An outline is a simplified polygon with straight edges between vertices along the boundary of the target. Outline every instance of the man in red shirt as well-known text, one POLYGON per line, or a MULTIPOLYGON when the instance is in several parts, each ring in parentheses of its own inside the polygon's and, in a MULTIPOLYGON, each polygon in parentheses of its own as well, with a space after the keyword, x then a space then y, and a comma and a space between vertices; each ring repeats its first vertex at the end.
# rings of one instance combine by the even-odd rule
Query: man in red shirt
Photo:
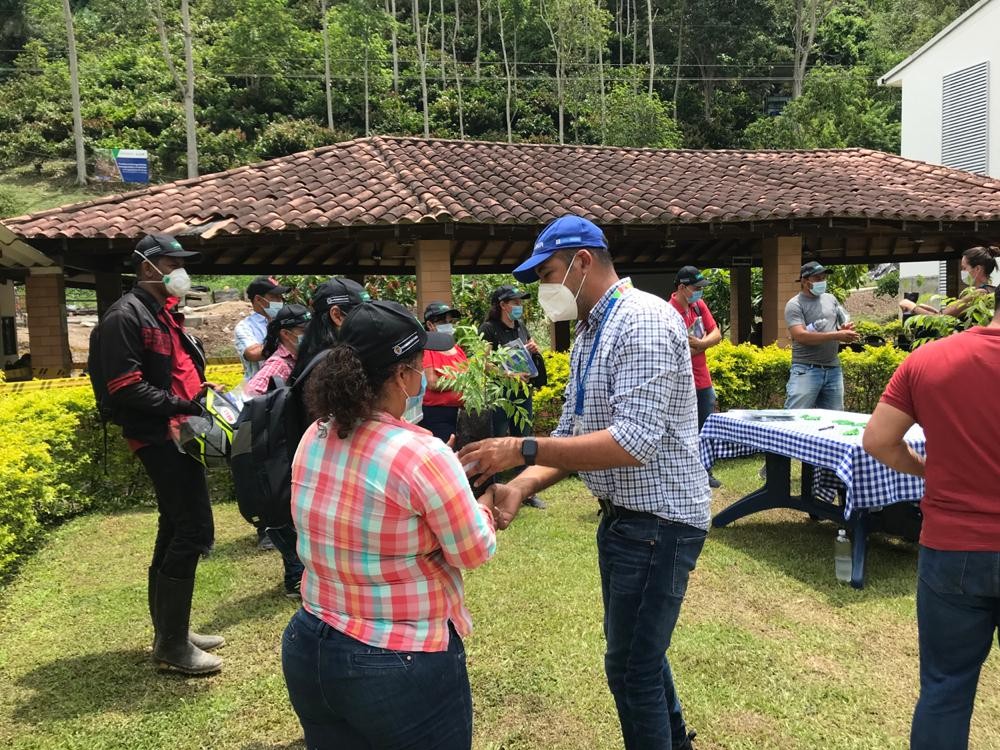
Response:
POLYGON ((184 330, 184 316, 175 310, 190 285, 184 262, 199 255, 185 250, 174 237, 156 234, 141 239, 133 253, 137 285, 108 309, 91 335, 88 364, 97 403, 102 415, 121 426, 124 438, 144 467, 155 489, 159 514, 157 536, 148 573, 148 604, 154 627, 153 659, 159 666, 191 674, 213 673, 221 668, 221 659, 206 652, 224 644, 222 636, 203 636, 189 630, 189 623, 196 568, 201 556, 207 555, 213 544, 214 527, 204 464, 177 448, 170 434, 184 417, 203 414, 198 401, 212 384, 204 382, 205 355, 200 343, 184 330))
POLYGON ((917 610, 921 687, 911 729, 911 749, 962 750, 968 747, 969 729, 981 667, 990 652, 1000 621, 1000 470, 997 448, 1000 443, 1000 394, 995 376, 1000 369, 1000 312, 991 323, 920 347, 903 362, 891 379, 865 431, 862 445, 872 456, 897 471, 925 477, 925 493, 921 503, 923 518, 918 565, 917 610), (926 461, 908 448, 902 437, 915 422, 922 426, 926 439, 926 461))
MULTIPOLYGON (((698 425, 699 431, 709 415, 716 410, 717 400, 705 355, 706 350, 721 342, 721 333, 707 305, 702 298, 704 288, 710 283, 696 267, 684 266, 678 272, 675 279, 675 290, 669 301, 681 315, 688 329, 688 337, 697 399, 698 425)), ((722 487, 721 482, 709 472, 709 485, 714 488, 722 487)))

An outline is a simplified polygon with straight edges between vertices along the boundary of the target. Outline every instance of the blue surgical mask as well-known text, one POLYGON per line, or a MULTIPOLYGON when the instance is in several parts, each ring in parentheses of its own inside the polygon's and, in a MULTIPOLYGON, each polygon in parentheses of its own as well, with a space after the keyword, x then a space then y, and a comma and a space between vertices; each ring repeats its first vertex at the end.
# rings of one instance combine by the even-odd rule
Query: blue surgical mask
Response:
MULTIPOLYGON (((423 416, 422 407, 422 402, 426 391, 427 385, 426 374, 420 369, 421 377, 421 384, 419 392, 414 396, 407 395, 405 408, 402 417, 403 420, 412 424, 416 424, 422 421, 423 416)), ((417 371, 416 368, 406 366, 410 369, 417 371)))
POLYGON ((270 319, 274 319, 279 311, 284 307, 284 302, 279 302, 269 301, 267 305, 265 313, 270 319))
POLYGON ((827 280, 813 282, 811 291, 814 295, 818 296, 827 292, 827 280))
POLYGON ((450 323, 441 323, 436 325, 436 331, 447 334, 452 335, 454 334, 454 324, 450 323))
POLYGON ((702 299, 703 295, 703 290, 699 289, 692 293, 689 302, 692 304, 702 299))
POLYGON ((523 306, 520 305, 511 307, 511 318, 514 320, 520 320, 523 315, 523 306))

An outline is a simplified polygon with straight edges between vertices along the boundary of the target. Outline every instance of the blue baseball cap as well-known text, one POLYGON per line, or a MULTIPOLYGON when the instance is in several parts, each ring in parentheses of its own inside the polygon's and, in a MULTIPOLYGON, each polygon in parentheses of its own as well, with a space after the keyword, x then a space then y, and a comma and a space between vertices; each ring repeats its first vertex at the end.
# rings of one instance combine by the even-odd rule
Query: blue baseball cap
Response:
POLYGON ((582 217, 574 215, 566 215, 551 222, 545 227, 536 240, 531 257, 514 269, 513 276, 522 283, 529 283, 537 280, 536 267, 546 261, 554 253, 561 250, 577 248, 595 248, 608 249, 608 243, 602 230, 592 222, 582 217))

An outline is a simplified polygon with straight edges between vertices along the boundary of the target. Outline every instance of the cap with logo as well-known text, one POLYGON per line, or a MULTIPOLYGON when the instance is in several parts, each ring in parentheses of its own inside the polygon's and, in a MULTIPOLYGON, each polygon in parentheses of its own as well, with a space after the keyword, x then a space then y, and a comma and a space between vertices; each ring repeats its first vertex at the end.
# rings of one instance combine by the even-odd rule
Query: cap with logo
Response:
POLYGON ((269 323, 269 327, 274 327, 284 329, 307 325, 312 317, 312 313, 307 307, 297 304, 285 304, 269 323))
POLYGON ((800 279, 827 273, 829 270, 817 261, 811 261, 802 265, 800 271, 800 279))
POLYGON ((435 318, 440 318, 450 314, 458 317, 462 316, 460 311, 443 302, 437 301, 432 301, 426 306, 423 317, 425 321, 435 318))
POLYGON ((513 274, 518 281, 529 283, 538 279, 536 267, 547 260, 554 253, 561 250, 577 248, 608 248, 607 240, 602 230, 594 223, 582 217, 574 215, 566 215, 551 222, 545 227, 536 240, 531 257, 514 269, 513 274))
POLYGON ((312 306, 314 313, 318 315, 328 312, 335 305, 345 312, 350 308, 363 303, 371 301, 371 296, 362 285, 352 280, 344 278, 332 278, 317 286, 312 297, 312 306))
POLYGON ((701 288, 707 286, 710 282, 695 266, 684 266, 678 270, 675 280, 675 286, 681 285, 694 286, 701 288))
POLYGON ((174 236, 163 234, 149 234, 137 243, 134 251, 148 260, 159 257, 174 257, 187 259, 200 258, 200 253, 184 250, 180 242, 174 236))
POLYGON ((509 285, 503 285, 494 290, 491 295, 491 303, 494 303, 517 299, 521 300, 525 299, 529 299, 531 294, 515 286, 509 285))
POLYGON ((290 291, 290 287, 279 284, 277 280, 272 277, 260 276, 254 279, 248 286, 246 291, 247 299, 252 300, 257 296, 262 296, 268 294, 275 294, 281 296, 285 295, 290 291))
POLYGON ((340 329, 339 342, 351 346, 368 370, 372 372, 412 358, 416 353, 423 350, 446 351, 454 346, 454 340, 450 335, 434 332, 427 332, 414 315, 404 307, 396 302, 379 300, 358 306, 349 313, 340 329))

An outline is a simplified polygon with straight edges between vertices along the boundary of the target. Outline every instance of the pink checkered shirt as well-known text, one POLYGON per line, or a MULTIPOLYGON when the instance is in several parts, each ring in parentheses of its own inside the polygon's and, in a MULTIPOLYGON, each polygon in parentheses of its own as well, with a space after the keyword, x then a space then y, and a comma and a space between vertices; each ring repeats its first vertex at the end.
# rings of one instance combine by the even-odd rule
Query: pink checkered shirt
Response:
POLYGON ((286 382, 295 364, 295 356, 280 343, 275 352, 264 362, 260 368, 250 379, 244 387, 244 392, 248 397, 261 395, 267 392, 272 376, 286 382))
POLYGON ((492 515, 476 502, 459 462, 450 448, 426 431, 379 411, 342 439, 318 421, 305 431, 292 465, 292 514, 298 533, 298 553, 305 567, 301 588, 304 608, 342 633, 370 645, 400 651, 445 651, 449 642, 449 620, 461 636, 471 631, 471 617, 465 606, 461 568, 475 568, 494 555, 496 539, 492 515))

